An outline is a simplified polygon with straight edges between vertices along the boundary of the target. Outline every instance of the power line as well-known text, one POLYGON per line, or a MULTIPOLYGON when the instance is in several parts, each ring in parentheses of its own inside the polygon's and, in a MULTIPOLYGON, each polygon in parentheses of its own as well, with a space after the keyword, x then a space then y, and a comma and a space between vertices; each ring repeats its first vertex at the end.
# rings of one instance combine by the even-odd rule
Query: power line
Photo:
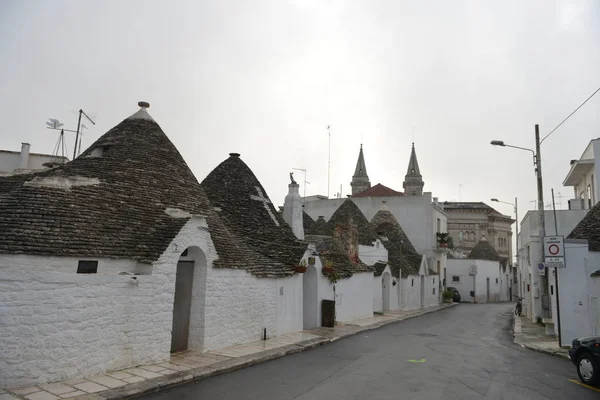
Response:
POLYGON ((540 141, 540 144, 555 131, 565 122, 573 115, 584 105, 597 93, 600 91, 600 87, 593 93, 580 105, 559 124, 549 133, 540 141))

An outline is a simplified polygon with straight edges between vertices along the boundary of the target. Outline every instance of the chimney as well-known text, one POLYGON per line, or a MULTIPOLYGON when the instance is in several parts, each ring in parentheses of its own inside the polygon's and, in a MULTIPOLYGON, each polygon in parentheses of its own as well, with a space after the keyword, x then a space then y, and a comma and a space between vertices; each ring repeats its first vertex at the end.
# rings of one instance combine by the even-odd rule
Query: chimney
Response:
POLYGON ((338 253, 345 254, 351 259, 356 259, 358 256, 358 229, 351 216, 345 224, 336 224, 333 234, 333 241, 332 246, 334 251, 338 253))
POLYGON ((28 165, 30 148, 30 144, 28 143, 22 143, 21 150, 20 154, 19 169, 28 169, 28 165))
POLYGON ((288 185, 289 191, 288 195, 285 198, 283 210, 283 218, 292 229, 295 236, 300 240, 304 240, 304 236, 302 200, 301 196, 299 194, 299 184, 293 182, 288 185))

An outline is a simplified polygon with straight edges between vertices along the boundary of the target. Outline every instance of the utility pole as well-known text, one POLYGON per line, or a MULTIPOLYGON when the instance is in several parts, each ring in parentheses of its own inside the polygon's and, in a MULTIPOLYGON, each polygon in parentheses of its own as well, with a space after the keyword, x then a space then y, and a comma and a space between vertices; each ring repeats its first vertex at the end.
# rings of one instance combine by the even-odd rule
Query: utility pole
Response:
MULTIPOLYGON (((560 312, 559 287, 558 278, 558 268, 554 267, 554 275, 555 281, 554 283, 556 296, 557 318, 558 335, 558 339, 559 347, 563 346, 562 345, 561 327, 560 312)), ((554 217, 555 231, 555 235, 558 236, 558 226, 557 221, 555 204, 554 195, 554 189, 552 189, 552 200, 554 217)))
MULTIPOLYGON (((543 195, 542 164, 541 160, 540 144, 539 125, 535 124, 535 139, 536 149, 535 153, 536 171, 537 180, 538 202, 539 228, 540 259, 540 263, 545 261, 545 255, 543 243, 544 237, 546 236, 545 221, 545 209, 543 195)), ((542 286, 542 295, 548 295, 548 269, 546 266, 544 275, 541 280, 542 286)), ((542 315, 543 313, 543 307, 542 309, 542 315)))
MULTIPOLYGON (((515 198, 515 205, 514 210, 515 208, 516 226, 515 228, 516 232, 516 238, 515 245, 516 243, 515 255, 517 262, 516 261, 517 267, 517 271, 520 270, 518 255, 519 253, 519 229, 518 208, 518 200, 516 196, 515 198)), ((519 284, 519 288, 516 292, 518 293, 520 297, 524 297, 521 295, 521 291, 519 279, 517 279, 517 283, 519 284)), ((513 278, 513 284, 514 282, 514 276, 513 278)))

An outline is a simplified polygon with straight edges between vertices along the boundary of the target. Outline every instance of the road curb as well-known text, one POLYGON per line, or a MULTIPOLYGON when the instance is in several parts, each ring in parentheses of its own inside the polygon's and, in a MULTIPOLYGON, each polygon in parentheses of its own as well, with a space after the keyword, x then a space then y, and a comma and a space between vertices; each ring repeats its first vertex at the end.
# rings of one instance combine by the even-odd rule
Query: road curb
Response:
POLYGON ((517 316, 513 316, 513 342, 523 348, 534 351, 546 354, 565 359, 570 360, 569 355, 558 352, 547 350, 543 348, 525 343, 522 332, 522 326, 519 320, 519 325, 521 325, 517 330, 517 316))
POLYGON ((322 337, 317 339, 310 339, 305 341, 252 355, 225 360, 211 365, 178 372, 158 378, 149 379, 145 381, 127 385, 120 388, 109 389, 98 394, 77 397, 75 400, 114 400, 129 399, 156 392, 180 385, 199 381, 211 377, 235 371, 244 368, 305 351, 328 343, 332 343, 345 338, 356 335, 362 332, 373 330, 391 324, 422 316, 428 314, 446 309, 458 304, 452 303, 437 309, 386 321, 366 327, 360 327, 354 331, 345 333, 331 338, 322 337))

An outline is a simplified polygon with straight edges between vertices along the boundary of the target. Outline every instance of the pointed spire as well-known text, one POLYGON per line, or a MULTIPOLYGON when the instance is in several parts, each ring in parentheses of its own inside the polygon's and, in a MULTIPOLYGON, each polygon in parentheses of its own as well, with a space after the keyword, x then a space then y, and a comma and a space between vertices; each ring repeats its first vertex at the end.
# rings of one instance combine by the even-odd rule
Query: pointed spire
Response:
POLYGON ((413 141, 412 146, 411 154, 407 171, 403 185, 406 195, 423 195, 423 190, 424 182, 423 182, 418 163, 415 148, 413 141))
POLYGON ((361 144, 358 158, 354 174, 352 180, 351 184, 352 190, 352 196, 359 193, 370 188, 371 186, 368 176, 363 152, 362 144, 361 144))

